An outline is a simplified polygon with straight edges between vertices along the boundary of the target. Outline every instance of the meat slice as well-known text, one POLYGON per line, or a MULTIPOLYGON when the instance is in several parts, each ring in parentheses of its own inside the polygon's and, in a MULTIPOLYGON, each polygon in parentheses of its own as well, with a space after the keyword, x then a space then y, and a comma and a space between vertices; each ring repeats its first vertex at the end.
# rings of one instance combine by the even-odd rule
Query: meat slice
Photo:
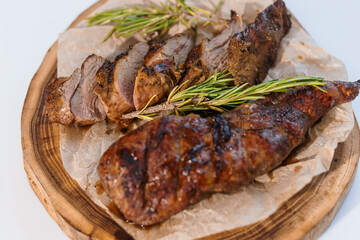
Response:
POLYGON ((104 154, 100 160, 98 171, 104 189, 127 219, 141 225, 151 225, 165 220, 174 214, 203 199, 216 192, 224 192, 236 190, 243 185, 247 185, 257 177, 269 171, 280 164, 289 154, 292 150, 302 142, 309 127, 336 105, 351 101, 359 94, 360 81, 356 83, 340 82, 328 82, 324 89, 328 92, 323 92, 313 87, 300 87, 287 92, 270 94, 264 99, 241 105, 231 112, 206 118, 196 117, 167 116, 153 120, 126 135, 113 144, 104 154))
POLYGON ((227 56, 225 54, 229 44, 231 38, 234 34, 244 30, 245 26, 242 18, 237 15, 235 11, 231 11, 231 19, 226 28, 220 34, 215 37, 211 39, 204 39, 203 41, 204 51, 202 57, 204 61, 205 65, 210 71, 212 75, 217 68, 221 72, 226 69, 226 60, 227 56))
POLYGON ((135 80, 138 72, 139 66, 143 63, 145 55, 147 54, 149 47, 146 43, 139 42, 130 47, 128 51, 118 56, 114 63, 106 61, 96 74, 97 84, 95 88, 95 93, 104 105, 107 117, 113 121, 120 121, 122 114, 130 112, 134 110, 133 93, 135 84, 135 80))
POLYGON ((230 42, 227 53, 228 53, 227 65, 230 72, 232 72, 235 79, 236 84, 248 83, 251 85, 257 84, 262 82, 266 76, 271 66, 275 63, 281 39, 287 34, 291 26, 290 16, 288 15, 285 3, 281 0, 277 0, 274 4, 270 6, 262 12, 258 14, 254 23, 250 25, 243 31, 233 36, 230 42))
POLYGON ((71 112, 73 113, 75 118, 73 122, 77 125, 89 125, 104 120, 106 116, 105 109, 103 105, 96 94, 94 93, 94 89, 97 83, 96 78, 96 74, 99 69, 103 64, 105 60, 101 57, 97 56, 94 54, 88 57, 83 63, 81 69, 81 77, 79 85, 70 101, 71 112))
POLYGON ((135 108, 138 110, 142 109, 155 94, 157 96, 152 100, 151 105, 155 104, 166 96, 170 92, 171 88, 177 84, 180 79, 181 73, 181 66, 185 61, 190 51, 193 47, 193 36, 190 34, 176 34, 164 43, 152 45, 149 51, 145 58, 144 64, 138 71, 138 75, 136 79, 133 97, 135 108))
POLYGON ((201 82, 205 80, 208 76, 214 73, 216 69, 221 72, 227 68, 226 64, 227 56, 227 49, 230 41, 233 35, 243 30, 245 26, 242 18, 237 15, 235 11, 231 11, 231 19, 221 33, 215 37, 211 39, 203 39, 202 43, 194 48, 190 53, 185 63, 185 74, 182 79, 180 84, 184 83, 181 89, 185 89, 191 86, 201 82))
POLYGON ((47 93, 47 111, 50 121, 59 123, 68 126, 72 124, 74 120, 74 116, 70 109, 70 100, 79 84, 81 76, 81 72, 80 69, 76 69, 72 75, 73 76, 67 77, 58 78, 54 81, 50 83, 46 91, 47 93))

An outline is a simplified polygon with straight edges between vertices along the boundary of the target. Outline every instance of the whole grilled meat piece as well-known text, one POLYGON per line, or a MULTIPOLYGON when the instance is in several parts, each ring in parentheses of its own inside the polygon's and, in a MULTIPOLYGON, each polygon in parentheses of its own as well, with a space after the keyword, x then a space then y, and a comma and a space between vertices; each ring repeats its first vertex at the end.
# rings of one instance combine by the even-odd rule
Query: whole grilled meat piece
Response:
POLYGON ((308 129, 321 117, 336 105, 351 101, 358 95, 360 83, 328 82, 324 88, 327 92, 325 93, 313 87, 299 87, 285 93, 274 93, 261 100, 254 101, 243 105, 228 113, 207 118, 170 116, 159 118, 149 122, 128 134, 113 144, 103 155, 98 166, 98 172, 106 192, 126 218, 138 224, 147 225, 158 223, 187 208, 190 204, 194 204, 216 192, 225 192, 235 190, 241 186, 250 184, 255 178, 269 171, 279 165, 289 154, 294 148, 302 142, 308 129))

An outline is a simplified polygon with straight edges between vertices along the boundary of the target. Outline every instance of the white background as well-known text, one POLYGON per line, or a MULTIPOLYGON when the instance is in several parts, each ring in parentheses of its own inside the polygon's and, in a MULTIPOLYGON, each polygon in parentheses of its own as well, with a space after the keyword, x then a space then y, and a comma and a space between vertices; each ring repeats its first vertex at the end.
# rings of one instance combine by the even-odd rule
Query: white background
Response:
MULTIPOLYGON (((70 23, 85 9, 95 2, 95 0, 64 0, 60 1, 38 0, 22 0, 12 1, 0 0, 0 76, 2 84, 0 88, 1 108, 0 131, 0 145, 2 160, 0 170, 0 239, 62 240, 67 239, 65 235, 47 213, 29 186, 23 167, 21 146, 20 121, 23 103, 29 83, 40 64, 47 50, 57 38, 59 33, 65 30, 70 23)), ((319 45, 344 62, 349 72, 349 79, 353 81, 360 78, 360 27, 360 0, 302 0, 285 0, 288 7, 319 45)), ((320 239, 360 239, 360 178, 358 174, 347 198, 333 222, 320 239)), ((360 96, 353 103, 356 116, 360 120, 360 96)))

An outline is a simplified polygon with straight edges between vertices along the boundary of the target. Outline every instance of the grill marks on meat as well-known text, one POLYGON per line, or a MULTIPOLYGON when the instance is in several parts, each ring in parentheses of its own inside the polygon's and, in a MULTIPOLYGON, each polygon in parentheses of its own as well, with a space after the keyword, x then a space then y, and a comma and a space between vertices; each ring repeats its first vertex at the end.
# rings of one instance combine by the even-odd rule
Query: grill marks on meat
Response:
POLYGON ((151 225, 167 219, 172 215, 205 198, 215 192, 225 192, 235 190, 240 186, 249 184, 256 177, 267 172, 280 164, 296 146, 302 142, 307 131, 316 121, 336 105, 353 100, 358 95, 360 83, 330 82, 324 88, 326 93, 312 87, 304 87, 283 93, 274 93, 261 100, 254 101, 240 106, 231 112, 207 118, 170 116, 159 118, 147 123, 118 140, 105 152, 100 161, 98 172, 105 190, 126 218, 138 224, 151 225))
POLYGON ((128 51, 122 54, 112 64, 110 61, 106 61, 96 74, 96 78, 98 83, 95 89, 95 94, 97 94, 100 100, 104 105, 107 117, 113 121, 117 121, 121 120, 121 116, 125 113, 135 110, 133 99, 133 92, 136 78, 139 66, 143 63, 144 59, 149 47, 146 43, 139 42, 130 47, 128 51))
POLYGON ((96 78, 96 74, 98 70, 103 64, 106 60, 94 54, 88 57, 83 63, 81 69, 81 77, 79 85, 70 101, 71 112, 75 115, 74 123, 77 125, 87 125, 96 123, 96 122, 104 120, 106 116, 104 107, 98 97, 94 92, 94 89, 97 83, 96 78))
POLYGON ((176 34, 164 43, 160 44, 156 44, 151 47, 145 58, 144 64, 138 71, 138 75, 136 78, 133 97, 135 108, 138 110, 142 109, 155 94, 157 96, 152 100, 151 105, 155 104, 165 97, 178 82, 182 73, 181 66, 185 61, 190 51, 193 47, 192 34, 176 34))
POLYGON ((251 85, 257 84, 262 82, 266 76, 271 66, 275 63, 281 39, 287 34, 291 26, 290 16, 287 14, 287 10, 285 4, 282 0, 277 0, 275 3, 262 12, 258 14, 254 23, 247 27, 244 31, 234 35, 231 40, 228 49, 228 58, 227 60, 228 70, 234 74, 236 84, 247 83, 251 85))
POLYGON ((231 19, 225 28, 220 34, 215 37, 211 39, 203 39, 202 43, 194 48, 190 53, 185 63, 185 74, 180 83, 186 83, 182 86, 182 90, 199 83, 203 81, 210 75, 214 73, 217 68, 218 71, 222 71, 226 69, 227 49, 232 36, 237 33, 243 30, 245 26, 242 18, 238 16, 235 11, 231 11, 231 19))
POLYGON ((54 122, 57 122, 68 126, 72 124, 74 120, 74 116, 70 109, 70 100, 79 84, 81 76, 81 72, 80 69, 76 69, 71 77, 65 78, 58 78, 54 81, 50 83, 46 91, 47 93, 47 106, 49 119, 54 122))
MULTIPOLYGON (((115 91, 115 84, 113 73, 115 64, 108 60, 107 59, 99 69, 96 74, 97 84, 94 89, 94 93, 98 96, 99 100, 103 103, 106 113, 110 120, 116 121, 117 112, 122 109, 118 109, 117 105, 122 102, 118 102, 119 97, 115 91)), ((121 106, 126 109, 130 107, 125 105, 121 106)), ((130 110, 131 112, 131 107, 130 110)))

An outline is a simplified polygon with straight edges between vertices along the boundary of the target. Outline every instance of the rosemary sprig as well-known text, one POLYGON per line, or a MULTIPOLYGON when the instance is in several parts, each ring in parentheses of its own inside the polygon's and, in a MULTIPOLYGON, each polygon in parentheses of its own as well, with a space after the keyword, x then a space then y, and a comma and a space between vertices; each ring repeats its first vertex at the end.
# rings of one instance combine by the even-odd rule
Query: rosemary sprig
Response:
POLYGON ((249 87, 247 83, 240 85, 231 86, 230 84, 235 80, 229 77, 231 73, 224 71, 220 73, 216 72, 205 81, 179 92, 180 86, 176 86, 171 92, 166 103, 145 109, 141 110, 141 112, 136 112, 124 115, 123 118, 132 118, 136 117, 148 120, 151 120, 162 113, 182 115, 188 112, 196 112, 205 113, 210 111, 221 112, 226 112, 246 102, 265 98, 266 95, 276 92, 285 92, 290 88, 301 86, 312 86, 322 91, 326 91, 320 87, 326 85, 323 78, 306 76, 289 78, 281 80, 277 79, 249 87))
MULTIPOLYGON (((113 33, 117 37, 127 37, 139 32, 144 34, 149 33, 159 32, 161 37, 175 24, 180 22, 188 28, 192 27, 192 23, 196 26, 198 22, 202 22, 205 24, 216 23, 222 20, 222 19, 214 17, 213 13, 196 7, 187 5, 184 0, 176 0, 174 4, 168 0, 166 4, 160 2, 160 6, 156 6, 152 4, 148 7, 143 7, 131 5, 127 5, 129 8, 122 8, 99 13, 89 18, 89 26, 98 25, 103 25, 111 23, 115 25, 103 41, 106 41, 113 33)), ((224 1, 220 0, 219 4, 215 7, 214 11, 217 11, 224 1)))

